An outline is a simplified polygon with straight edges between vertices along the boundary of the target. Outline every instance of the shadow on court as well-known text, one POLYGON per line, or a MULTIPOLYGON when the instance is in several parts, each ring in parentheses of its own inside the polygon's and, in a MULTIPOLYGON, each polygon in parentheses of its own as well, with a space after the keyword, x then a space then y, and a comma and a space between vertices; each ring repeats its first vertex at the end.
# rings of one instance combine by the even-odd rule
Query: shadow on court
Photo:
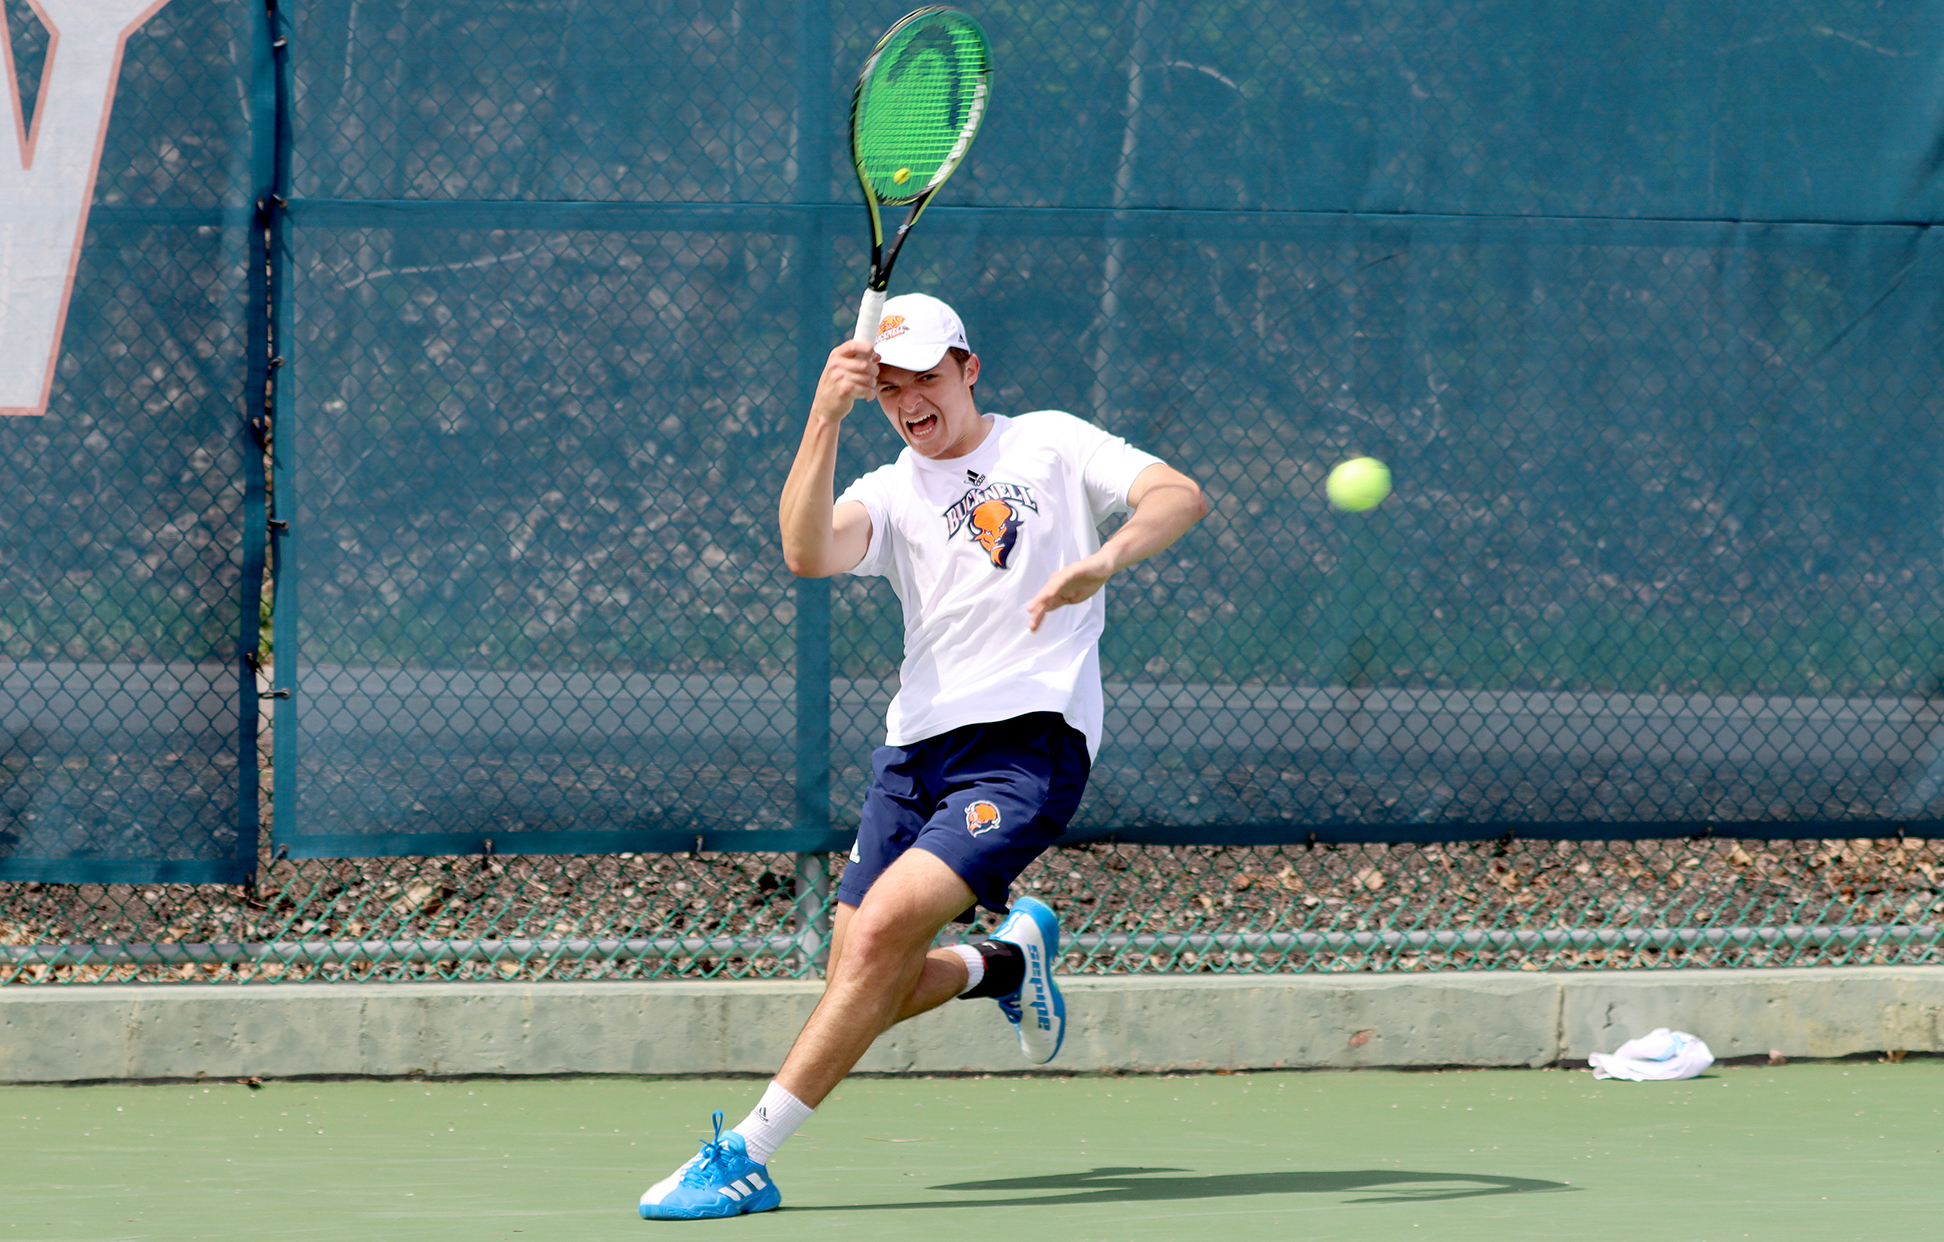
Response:
POLYGON ((1082 1172, 948 1184, 930 1189, 965 1192, 1069 1191, 1074 1193, 988 1199, 962 1199, 793 1208, 791 1212, 1033 1206, 1141 1201, 1169 1201, 1279 1194, 1341 1193, 1368 1190, 1384 1192, 1347 1201, 1353 1203, 1417 1203, 1495 1196, 1577 1190, 1564 1182, 1488 1175, 1380 1170, 1293 1172, 1165 1176, 1187 1172, 1170 1168, 1102 1167, 1082 1172))

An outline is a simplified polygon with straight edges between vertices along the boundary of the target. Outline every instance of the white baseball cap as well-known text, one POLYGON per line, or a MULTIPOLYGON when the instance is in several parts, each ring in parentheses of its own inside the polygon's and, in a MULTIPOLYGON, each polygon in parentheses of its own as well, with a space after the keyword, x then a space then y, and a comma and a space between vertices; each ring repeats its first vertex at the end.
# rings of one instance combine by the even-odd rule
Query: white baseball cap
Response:
POLYGON ((963 323, 951 307, 937 298, 918 293, 898 295, 885 301, 875 346, 882 363, 914 371, 923 371, 934 367, 951 347, 969 349, 963 323))

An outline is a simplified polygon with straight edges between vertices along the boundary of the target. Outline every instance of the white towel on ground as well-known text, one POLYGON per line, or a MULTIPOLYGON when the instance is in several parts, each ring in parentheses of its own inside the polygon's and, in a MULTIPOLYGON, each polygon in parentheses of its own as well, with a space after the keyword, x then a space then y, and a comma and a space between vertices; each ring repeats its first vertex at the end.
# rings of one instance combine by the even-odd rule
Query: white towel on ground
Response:
POLYGON ((1646 1036, 1627 1041, 1611 1054, 1595 1053, 1588 1057, 1595 1078, 1620 1078, 1636 1081, 1685 1079, 1699 1075, 1711 1066, 1714 1059, 1707 1045, 1695 1035, 1660 1027, 1646 1036))

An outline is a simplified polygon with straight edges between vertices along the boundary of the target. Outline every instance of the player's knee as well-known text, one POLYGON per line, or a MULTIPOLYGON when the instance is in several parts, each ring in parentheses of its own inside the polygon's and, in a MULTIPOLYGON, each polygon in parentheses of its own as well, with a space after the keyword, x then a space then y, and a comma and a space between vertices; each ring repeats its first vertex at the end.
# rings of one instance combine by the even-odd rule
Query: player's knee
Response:
POLYGON ((902 921, 862 909, 850 921, 845 939, 843 965, 846 970, 866 973, 904 965, 914 956, 923 957, 929 938, 922 940, 902 921))

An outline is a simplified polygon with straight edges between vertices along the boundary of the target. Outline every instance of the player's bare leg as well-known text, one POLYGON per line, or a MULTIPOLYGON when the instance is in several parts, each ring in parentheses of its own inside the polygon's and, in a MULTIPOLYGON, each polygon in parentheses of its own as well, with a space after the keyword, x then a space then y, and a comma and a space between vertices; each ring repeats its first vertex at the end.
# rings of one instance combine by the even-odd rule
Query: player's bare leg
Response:
POLYGON ((833 921, 833 942, 826 991, 779 1072, 750 1116, 727 1133, 722 1130, 722 1113, 714 1114, 716 1137, 697 1156, 643 1194, 640 1214, 651 1219, 680 1219, 768 1210, 781 1201, 768 1175, 767 1160, 856 1063, 877 1036, 901 1019, 937 1007, 966 989, 971 972, 963 959, 951 951, 927 952, 939 929, 974 903, 972 890, 939 858, 914 847, 879 875, 856 908, 841 902, 833 921))
POLYGON ((966 964, 951 950, 930 950, 932 939, 949 922, 976 902, 971 888, 941 860, 921 848, 908 850, 875 881, 857 908, 840 903, 833 920, 832 946, 825 993, 793 1046, 775 1080, 778 1085, 813 1109, 851 1070, 878 1036, 900 1021, 943 1004, 965 990, 968 976, 966 964))
MULTIPOLYGON (((967 981, 967 971, 963 958, 952 949, 932 949, 927 952, 922 973, 908 1000, 894 1020, 894 1025, 938 1007, 963 992, 967 981)), ((841 957, 850 919, 856 912, 856 907, 839 901, 835 906, 826 973, 828 977, 834 975, 841 957)))

